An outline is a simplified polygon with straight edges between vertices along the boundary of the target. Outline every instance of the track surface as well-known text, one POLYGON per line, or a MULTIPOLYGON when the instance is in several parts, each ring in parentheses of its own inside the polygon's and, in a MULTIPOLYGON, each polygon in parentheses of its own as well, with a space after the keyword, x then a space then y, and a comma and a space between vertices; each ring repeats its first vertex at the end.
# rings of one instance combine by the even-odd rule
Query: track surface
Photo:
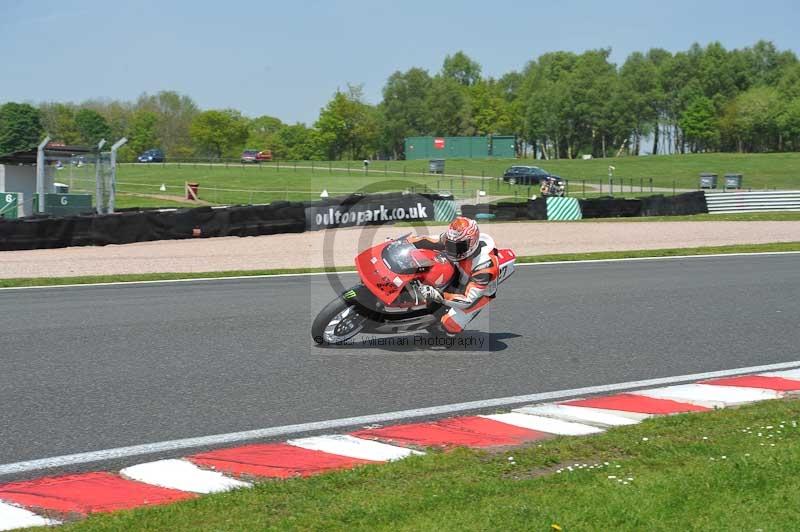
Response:
MULTIPOLYGON (((123 286, 0 291, 4 335, 0 355, 0 464, 121 446, 507 396, 795 360, 800 352, 800 255, 700 258, 520 267, 504 285, 492 309, 480 315, 469 335, 476 345, 439 349, 407 345, 357 345, 325 349, 312 346, 309 331, 314 314, 335 294, 328 276, 296 277, 123 286)), ((340 282, 353 284, 355 276, 344 275, 340 282)))

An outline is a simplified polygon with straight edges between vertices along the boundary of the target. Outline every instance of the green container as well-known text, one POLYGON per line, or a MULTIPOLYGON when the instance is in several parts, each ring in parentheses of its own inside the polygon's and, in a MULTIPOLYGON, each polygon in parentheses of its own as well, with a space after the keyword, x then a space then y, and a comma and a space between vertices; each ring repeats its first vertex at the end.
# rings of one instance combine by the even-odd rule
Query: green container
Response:
MULTIPOLYGON (((45 194, 44 204, 46 213, 55 216, 68 216, 94 212, 91 195, 72 194, 45 194)), ((39 198, 38 194, 33 197, 33 212, 38 213, 39 198)))
POLYGON ((490 156, 496 158, 516 158, 516 136, 492 136, 491 138, 490 156))
POLYGON ((17 219, 19 214, 19 196, 17 193, 3 192, 0 195, 0 218, 11 219, 17 219))
POLYGON ((451 137, 439 137, 427 136, 425 137, 409 137, 405 139, 404 152, 407 160, 412 160, 460 158, 466 159, 471 158, 515 158, 515 147, 516 138, 512 136, 451 137))

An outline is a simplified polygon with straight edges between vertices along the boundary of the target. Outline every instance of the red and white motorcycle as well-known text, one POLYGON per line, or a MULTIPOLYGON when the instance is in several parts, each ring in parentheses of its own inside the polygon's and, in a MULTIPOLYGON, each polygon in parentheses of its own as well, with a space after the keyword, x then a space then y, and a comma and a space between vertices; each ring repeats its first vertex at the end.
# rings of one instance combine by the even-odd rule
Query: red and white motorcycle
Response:
MULTIPOLYGON (((356 257, 355 263, 361 282, 344 292, 321 310, 312 324, 312 339, 319 344, 342 344, 360 333, 391 334, 428 329, 436 324, 447 308, 439 303, 429 303, 419 295, 418 287, 423 284, 433 286, 440 290, 445 290, 457 281, 456 269, 442 252, 417 248, 408 241, 408 234, 400 238, 379 244, 364 251, 356 257)), ((515 254, 511 249, 496 250, 500 270, 498 285, 514 273, 515 254)))

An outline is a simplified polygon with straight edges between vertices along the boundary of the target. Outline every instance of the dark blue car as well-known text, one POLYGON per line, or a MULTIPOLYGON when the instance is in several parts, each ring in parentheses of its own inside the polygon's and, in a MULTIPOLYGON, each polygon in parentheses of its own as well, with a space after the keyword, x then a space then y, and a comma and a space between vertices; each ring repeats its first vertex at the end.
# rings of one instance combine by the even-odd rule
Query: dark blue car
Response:
POLYGON ((548 178, 554 178, 558 180, 563 180, 559 177, 535 166, 512 166, 506 170, 502 177, 503 180, 511 185, 532 185, 539 184, 544 180, 548 178))
POLYGON ((137 160, 141 163, 160 162, 164 162, 165 158, 163 152, 159 149, 150 149, 138 156, 137 160))

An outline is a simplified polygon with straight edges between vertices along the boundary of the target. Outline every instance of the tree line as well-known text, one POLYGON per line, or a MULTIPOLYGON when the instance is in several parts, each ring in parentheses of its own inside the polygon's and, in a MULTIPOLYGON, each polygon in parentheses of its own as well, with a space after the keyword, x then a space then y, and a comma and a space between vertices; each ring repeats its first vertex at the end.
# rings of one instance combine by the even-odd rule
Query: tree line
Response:
POLYGON ((130 160, 145 149, 162 148, 169 159, 237 157, 243 148, 270 149, 277 159, 325 160, 403 157, 403 139, 410 136, 516 135, 519 156, 546 158, 602 157, 620 154, 639 155, 644 151, 662 153, 800 151, 800 63, 794 52, 778 50, 771 42, 760 41, 751 47, 728 50, 717 42, 675 53, 656 48, 630 54, 620 67, 610 62, 610 49, 589 50, 579 54, 561 51, 543 54, 520 69, 496 78, 482 76, 482 66, 462 52, 446 56, 440 70, 433 74, 419 67, 393 73, 386 81, 379 104, 367 103, 360 85, 348 85, 334 94, 313 124, 286 124, 272 116, 247 117, 235 109, 201 110, 189 96, 170 91, 142 95, 134 102, 94 100, 79 104, 48 102, 37 105, 10 102, 0 107, 0 154, 35 145, 45 133, 65 144, 95 144, 102 138, 112 140, 125 136, 130 140, 120 157, 130 160))

